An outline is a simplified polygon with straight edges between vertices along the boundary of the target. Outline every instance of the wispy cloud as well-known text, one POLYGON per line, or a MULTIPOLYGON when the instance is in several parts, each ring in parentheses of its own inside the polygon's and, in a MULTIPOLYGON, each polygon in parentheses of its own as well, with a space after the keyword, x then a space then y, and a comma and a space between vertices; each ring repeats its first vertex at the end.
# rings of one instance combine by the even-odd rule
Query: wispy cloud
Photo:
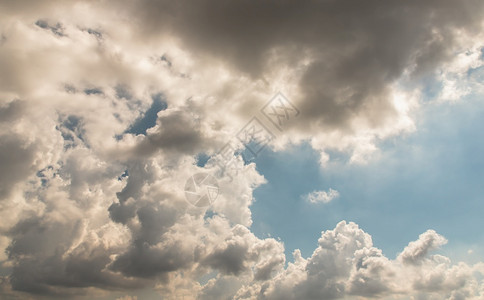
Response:
POLYGON ((340 195, 338 191, 331 188, 330 187, 328 191, 314 191, 305 196, 305 199, 312 203, 328 203, 335 199, 339 197, 340 195))

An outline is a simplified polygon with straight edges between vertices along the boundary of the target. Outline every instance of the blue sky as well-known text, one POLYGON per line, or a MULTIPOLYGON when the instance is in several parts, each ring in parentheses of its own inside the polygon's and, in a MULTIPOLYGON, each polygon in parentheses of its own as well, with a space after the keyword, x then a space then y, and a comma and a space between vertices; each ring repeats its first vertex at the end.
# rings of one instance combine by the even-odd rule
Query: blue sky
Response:
POLYGON ((320 156, 306 144, 293 146, 290 150, 278 153, 267 150, 256 159, 258 171, 266 177, 268 183, 259 187, 254 193, 256 200, 252 207, 253 217, 253 230, 260 236, 280 237, 286 245, 286 254, 290 254, 295 248, 300 248, 304 256, 309 256, 315 248, 321 231, 331 229, 341 220, 353 221, 366 231, 372 234, 373 241, 388 257, 393 257, 425 230, 432 229, 445 236, 450 241, 441 252, 464 260, 473 261, 484 254, 483 244, 484 210, 484 106, 479 96, 469 96, 455 103, 443 103, 429 102, 423 105, 416 116, 417 128, 415 132, 379 143, 380 153, 364 165, 348 164, 348 156, 344 153, 330 153, 331 161, 323 170, 316 162, 320 156), (315 190, 327 190, 331 188, 338 190, 341 196, 327 204, 321 203, 313 204, 300 197, 315 190), (470 249, 474 250, 472 256, 465 253, 470 249))

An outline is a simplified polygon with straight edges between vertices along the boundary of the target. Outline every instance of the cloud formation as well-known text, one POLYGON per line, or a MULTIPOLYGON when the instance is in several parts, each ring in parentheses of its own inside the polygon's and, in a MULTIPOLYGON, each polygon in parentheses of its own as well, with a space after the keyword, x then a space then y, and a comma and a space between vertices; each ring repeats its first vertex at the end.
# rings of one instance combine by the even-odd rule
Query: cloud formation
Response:
POLYGON ((314 191, 308 194, 306 198, 311 203, 328 203, 332 201, 334 199, 339 197, 340 195, 338 191, 331 188, 327 191, 314 191))
MULTIPOLYGON (((324 230, 312 255, 305 259, 297 249, 291 262, 284 256, 284 242, 273 238, 259 238, 251 231, 253 190, 266 182, 253 163, 233 160, 240 172, 231 179, 220 175, 213 156, 279 89, 300 109, 302 117, 290 122, 283 131, 270 127, 279 137, 270 145, 279 151, 291 142, 309 141, 325 162, 325 150, 334 149, 351 153, 353 162, 361 162, 376 149, 374 141, 414 129, 411 112, 419 106, 419 77, 434 76, 445 83, 477 64, 479 49, 475 41, 482 29, 482 0, 404 1, 205 1, 3 1, 0 5, 0 218, 1 273, 0 296, 7 299, 70 298, 101 299, 114 292, 121 299, 137 299, 129 292, 151 290, 170 300, 182 296, 200 299, 335 299, 349 297, 413 297, 417 299, 481 299, 484 289, 476 274, 484 275, 482 265, 468 265, 434 253, 447 239, 429 229, 391 260, 373 245, 371 237, 354 223, 342 221, 332 230, 324 230), (221 193, 211 208, 192 207, 183 197, 185 179, 198 172, 212 173, 218 180, 221 193), (204 166, 197 165, 196 155, 204 152, 211 157, 204 166), (152 113, 161 97, 165 106, 152 113), (467 52, 467 60, 455 55, 467 52)), ((338 196, 337 190, 310 193, 309 200, 327 202, 338 196)))

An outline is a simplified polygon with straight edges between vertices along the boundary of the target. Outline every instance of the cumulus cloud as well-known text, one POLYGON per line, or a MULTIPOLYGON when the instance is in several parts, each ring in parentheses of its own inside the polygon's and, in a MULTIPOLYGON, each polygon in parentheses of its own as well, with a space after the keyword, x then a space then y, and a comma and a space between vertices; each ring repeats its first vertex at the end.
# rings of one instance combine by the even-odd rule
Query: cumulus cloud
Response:
POLYGON ((403 263, 410 264, 415 264, 422 260, 422 259, 426 257, 428 252, 434 250, 443 245, 447 243, 447 240, 433 230, 428 230, 428 231, 420 235, 419 240, 414 242, 411 242, 398 257, 403 263))
MULTIPOLYGON (((409 297, 434 299, 455 299, 458 295, 470 299, 479 299, 482 295, 478 279, 474 277, 474 267, 463 263, 453 264, 448 257, 437 255, 430 256, 426 251, 420 257, 421 263, 418 267, 401 261, 400 257, 394 260, 389 259, 383 255, 381 250, 373 246, 371 236, 359 228, 355 223, 342 221, 332 230, 324 231, 318 241, 318 246, 310 257, 306 259, 302 258, 299 251, 294 252, 294 263, 290 263, 286 269, 262 284, 247 290, 247 296, 240 299, 342 299, 350 297, 373 298, 383 298, 392 297, 396 299, 405 299, 409 297)), ((428 231, 420 236, 417 241, 412 242, 405 248, 404 252, 409 251, 419 245, 428 244, 429 235, 444 239, 433 231, 428 231)))
MULTIPOLYGON (((324 230, 313 254, 305 259, 297 249, 292 262, 285 258, 283 242, 272 238, 259 238, 251 231, 253 190, 266 182, 254 165, 233 156, 238 173, 230 178, 221 174, 216 162, 220 150, 277 91, 282 91, 300 111, 300 118, 289 120, 283 131, 267 124, 278 136, 270 146, 281 150, 290 142, 308 141, 325 158, 327 148, 351 153, 353 162, 362 162, 376 150, 375 141, 415 128, 410 114, 419 106, 419 77, 440 75, 435 78, 448 83, 478 60, 475 38, 480 35, 483 2, 477 0, 453 1, 244 1, 80 1, 3 1, 0 5, 0 237, 5 253, 1 258, 0 297, 5 298, 92 298, 104 296, 115 290, 129 295, 141 290, 154 290, 169 300, 185 297, 204 299, 332 299, 350 297, 482 298, 483 288, 474 275, 483 268, 450 261, 447 257, 429 254, 447 241, 434 231, 427 231, 392 260, 372 244, 371 236, 353 223, 339 222, 334 230, 324 230), (183 197, 185 179, 200 171, 216 176, 221 191, 212 207, 193 207, 183 197), (197 165, 196 154, 204 153, 211 157, 204 166, 197 165), (455 60, 453 54, 467 51, 473 54, 455 60), (156 99, 163 99, 163 108, 156 109, 156 99)), ((340 195, 335 189, 308 194, 310 202, 328 202, 340 195)), ((458 93, 448 86, 446 94, 458 93)))
POLYGON ((340 195, 338 191, 331 188, 327 191, 314 191, 310 193, 306 196, 307 200, 311 203, 328 203, 330 202, 334 199, 338 198, 340 195))
MULTIPOLYGON (((312 143, 316 148, 337 147, 356 147, 365 135, 370 150, 374 138, 412 129, 412 123, 399 121, 407 119, 408 111, 391 100, 400 92, 397 87, 400 81, 412 81, 426 75, 430 75, 443 63, 453 59, 454 52, 466 52, 470 45, 463 48, 459 36, 476 34, 480 30, 482 3, 475 1, 456 2, 451 0, 446 2, 396 1, 388 1, 383 4, 378 1, 306 1, 295 3, 288 1, 270 1, 266 3, 235 1, 228 5, 222 1, 178 2, 176 6, 161 2, 137 6, 133 13, 150 21, 141 24, 144 36, 159 35, 159 28, 168 27, 175 32, 182 46, 191 49, 197 49, 197 55, 212 63, 222 63, 228 68, 252 79, 273 82, 281 80, 299 107, 304 118, 292 124, 304 136, 324 136, 324 142, 312 143), (336 139, 327 138, 321 131, 332 133, 336 139), (280 74, 288 69, 293 70, 288 74, 280 74), (347 146, 340 140, 346 140, 347 146)), ((239 108, 238 113, 248 113, 249 104, 239 108)), ((255 100, 246 99, 247 104, 255 100)))

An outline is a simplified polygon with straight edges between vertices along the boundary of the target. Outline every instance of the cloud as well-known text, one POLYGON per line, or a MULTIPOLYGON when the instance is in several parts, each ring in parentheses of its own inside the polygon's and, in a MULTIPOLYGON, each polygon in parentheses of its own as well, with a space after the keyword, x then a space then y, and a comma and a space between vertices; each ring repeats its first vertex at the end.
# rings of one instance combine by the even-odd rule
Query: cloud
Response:
POLYGON ((338 198, 340 195, 338 191, 331 188, 327 191, 314 191, 310 193, 306 196, 307 200, 311 203, 328 203, 330 202, 334 199, 338 198))
MULTIPOLYGON (((171 28, 180 41, 181 47, 197 50, 197 55, 211 64, 223 64, 230 70, 254 80, 264 80, 273 84, 281 78, 287 79, 283 84, 299 107, 303 118, 291 124, 303 137, 314 136, 325 137, 325 144, 319 147, 355 147, 356 141, 347 141, 353 145, 343 146, 342 138, 350 136, 361 137, 365 131, 369 144, 376 137, 413 129, 411 123, 394 121, 407 119, 409 111, 401 111, 391 100, 398 91, 394 89, 400 81, 412 81, 427 75, 431 76, 442 64, 452 60, 456 51, 467 51, 458 35, 475 34, 480 30, 482 4, 477 1, 466 1, 459 3, 452 1, 440 2, 437 9, 432 2, 408 1, 389 1, 384 4, 377 1, 361 3, 353 1, 306 1, 295 3, 287 1, 270 1, 265 3, 234 1, 229 5, 222 1, 182 1, 174 5, 163 2, 148 2, 133 9, 133 15, 148 21, 140 24, 144 37, 158 35, 161 28, 171 28), (333 133, 338 139, 326 139, 325 133, 333 133), (282 70, 291 70, 281 76, 282 70)), ((248 113, 247 106, 240 106, 239 113, 248 113)), ((224 98, 217 101, 228 101, 225 93, 224 98)), ((411 98, 411 92, 406 97, 411 98)))
MULTIPOLYGON (((0 293, 1 297, 94 298, 117 290, 127 294, 144 289, 157 291, 168 299, 175 299, 181 291, 193 298, 278 299, 326 299, 350 297, 428 297, 452 299, 482 297, 482 285, 474 275, 477 268, 463 263, 452 263, 448 257, 428 254, 445 244, 445 238, 430 230, 408 245, 394 261, 373 246, 371 236, 354 223, 340 222, 334 230, 324 230, 312 255, 306 259, 296 250, 293 262, 286 263, 283 241, 258 237, 251 231, 253 190, 266 182, 253 163, 234 160, 240 172, 231 178, 222 175, 216 165, 217 151, 280 89, 302 113, 280 132, 272 147, 283 150, 287 143, 307 141, 324 156, 327 149, 350 152, 354 162, 362 162, 377 149, 374 142, 415 128, 411 115, 419 105, 418 77, 432 76, 442 64, 448 67, 439 80, 451 80, 450 72, 459 73, 475 63, 476 39, 481 28, 483 3, 477 0, 453 1, 297 1, 175 1, 106 1, 100 2, 84 1, 3 1, 0 6, 0 149, 0 233, 6 253, 1 262, 0 293), (221 192, 211 208, 192 207, 183 197, 184 182, 199 171, 215 175, 221 192), (454 53, 462 53, 472 48, 472 57, 454 65, 454 53), (211 157, 203 168, 196 165, 196 154, 205 153, 211 157), (156 95, 163 95, 163 107, 153 107, 156 95), (404 90, 402 82, 412 87, 404 90)), ((340 195, 335 189, 308 194, 310 202, 328 202, 340 195)))
MULTIPOLYGON (((419 265, 405 263, 399 258, 392 260, 384 256, 381 250, 373 246, 371 236, 364 232, 355 223, 342 221, 332 230, 324 231, 318 241, 318 247, 309 258, 303 259, 297 250, 294 254, 294 263, 290 263, 286 269, 256 288, 246 289, 254 299, 343 299, 347 297, 376 298, 393 297, 397 299, 415 298, 424 297, 430 299, 454 299, 460 295, 472 299, 478 299, 483 296, 478 279, 474 276, 473 267, 464 263, 452 264, 449 258, 438 255, 430 256, 427 251, 417 252, 421 262, 419 265)), ((410 243, 405 249, 404 253, 413 249, 418 245, 428 245, 429 235, 442 241, 443 237, 432 231, 428 231, 420 236, 418 240, 410 243)))
POLYGON ((0 150, 0 162, 2 165, 2 171, 0 174, 0 197, 3 198, 7 197, 16 183, 26 179, 26 177, 33 172, 32 166, 34 162, 35 146, 33 145, 25 145, 25 142, 13 135, 1 135, 0 150))
POLYGON ((138 300, 138 297, 137 296, 133 296, 125 295, 127 296, 120 297, 115 300, 138 300))
POLYGON ((443 245, 447 243, 447 240, 433 230, 429 230, 419 236, 419 240, 414 242, 410 243, 398 257, 398 259, 401 259, 403 263, 410 264, 415 264, 419 263, 422 259, 426 257, 428 252, 434 250, 443 245))

